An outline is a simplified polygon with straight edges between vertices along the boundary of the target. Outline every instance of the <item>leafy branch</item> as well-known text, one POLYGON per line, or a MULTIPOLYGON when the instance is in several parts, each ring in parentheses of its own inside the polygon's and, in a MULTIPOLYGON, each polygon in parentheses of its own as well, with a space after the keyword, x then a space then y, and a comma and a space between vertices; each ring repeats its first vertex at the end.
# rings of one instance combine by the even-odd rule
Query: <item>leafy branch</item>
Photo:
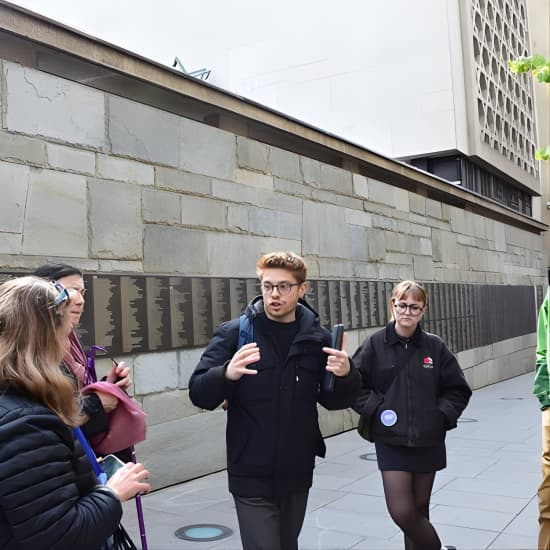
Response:
MULTIPOLYGON (((526 73, 530 71, 537 80, 542 83, 550 84, 550 61, 543 56, 538 54, 527 57, 521 57, 515 60, 509 60, 509 66, 510 70, 515 73, 526 73)), ((550 160, 550 145, 536 151, 535 156, 536 160, 550 160)))

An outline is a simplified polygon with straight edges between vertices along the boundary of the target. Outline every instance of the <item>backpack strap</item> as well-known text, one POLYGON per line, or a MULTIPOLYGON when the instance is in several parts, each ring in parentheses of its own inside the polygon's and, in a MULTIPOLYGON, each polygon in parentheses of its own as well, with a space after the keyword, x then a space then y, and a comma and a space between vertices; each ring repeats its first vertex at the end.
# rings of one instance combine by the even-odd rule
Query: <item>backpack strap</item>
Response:
POLYGON ((247 343, 253 342, 254 337, 253 330, 253 326, 251 321, 247 315, 242 314, 239 319, 239 330, 237 350, 247 343))

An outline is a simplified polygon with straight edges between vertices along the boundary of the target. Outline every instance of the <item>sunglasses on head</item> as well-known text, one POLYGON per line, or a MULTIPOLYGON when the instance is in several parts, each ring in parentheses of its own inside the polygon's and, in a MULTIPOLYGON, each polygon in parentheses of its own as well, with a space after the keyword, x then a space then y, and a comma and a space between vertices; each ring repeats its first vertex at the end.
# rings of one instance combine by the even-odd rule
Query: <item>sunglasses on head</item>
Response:
POLYGON ((54 280, 52 283, 58 292, 58 294, 51 304, 47 305, 49 310, 58 306, 69 299, 69 294, 66 288, 60 283, 54 280))

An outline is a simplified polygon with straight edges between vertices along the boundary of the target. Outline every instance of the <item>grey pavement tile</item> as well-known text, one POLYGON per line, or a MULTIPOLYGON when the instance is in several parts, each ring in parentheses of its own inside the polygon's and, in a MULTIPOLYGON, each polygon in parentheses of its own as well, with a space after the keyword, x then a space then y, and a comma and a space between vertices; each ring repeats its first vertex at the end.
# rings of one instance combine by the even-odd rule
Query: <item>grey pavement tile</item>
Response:
POLYGON ((346 550, 352 547, 363 538, 357 535, 335 531, 333 530, 321 529, 305 526, 300 533, 299 542, 299 546, 300 550, 346 550))
POLYGON ((456 457, 453 455, 450 461, 448 456, 448 463, 450 463, 448 467, 449 471, 454 475, 458 477, 475 477, 494 465, 497 459, 493 457, 477 457, 473 458, 463 457, 456 457))
POLYGON ((443 505, 439 504, 430 509, 430 518, 434 523, 459 526, 482 530, 501 531, 514 519, 515 515, 512 513, 474 509, 452 505, 443 505))
POLYGON ((458 478, 447 485, 447 489, 474 493, 507 496, 521 498, 530 498, 533 494, 533 487, 526 486, 516 475, 513 480, 508 479, 507 481, 461 478, 458 478))
POLYGON ((335 475, 344 479, 348 478, 353 480, 367 475, 373 471, 378 469, 376 462, 372 461, 363 460, 356 456, 354 462, 350 464, 344 464, 339 462, 327 460, 316 466, 314 473, 314 478, 320 475, 335 475))
POLYGON ((507 449, 503 449, 496 452, 495 457, 504 462, 509 462, 516 470, 540 471, 540 458, 541 453, 537 452, 532 448, 523 447, 525 448, 521 451, 512 451, 507 449))
POLYGON ((361 448, 367 445, 372 445, 361 438, 355 429, 354 429, 338 435, 326 438, 325 442, 327 449, 326 455, 327 459, 333 460, 340 455, 349 453, 350 452, 361 448))
POLYGON ((312 511, 316 509, 326 505, 340 498, 346 494, 346 492, 340 491, 322 489, 314 484, 313 487, 310 489, 307 506, 307 511, 312 511))
POLYGON ((376 462, 374 466, 367 461, 356 459, 355 464, 340 464, 332 462, 327 462, 316 467, 313 479, 313 486, 325 489, 339 489, 344 486, 359 480, 374 471, 379 471, 376 462))
MULTIPOLYGON (((431 504, 431 517, 443 543, 455 545, 459 550, 535 550, 538 512, 536 492, 540 479, 540 414, 537 404, 530 399, 532 373, 476 391, 464 415, 479 422, 461 422, 457 429, 449 432, 447 440, 448 468, 436 474, 431 504), (510 399, 519 396, 525 399, 510 399)), ((327 439, 327 459, 318 459, 300 543, 300 550, 394 550, 403 548, 402 533, 391 519, 386 509, 381 478, 376 461, 360 460, 360 455, 374 452, 374 445, 361 439, 353 429, 345 433, 327 439)), ((211 550, 236 550, 241 548, 233 500, 227 489, 227 477, 225 471, 157 491, 142 498, 150 550, 196 549, 211 550), (175 537, 174 530, 185 525, 201 522, 220 523, 234 529, 234 534, 227 539, 207 543, 187 542, 175 537)), ((124 503, 124 522, 137 544, 139 540, 135 503, 124 503)))
POLYGON ((452 473, 448 467, 447 469, 437 472, 436 474, 432 491, 432 494, 446 487, 448 484, 457 479, 457 476, 452 473))
POLYGON ((359 482, 364 476, 358 478, 348 477, 341 477, 337 475, 316 475, 313 482, 315 487, 330 490, 339 490, 344 488, 348 489, 351 484, 359 482))
POLYGON ((537 550, 537 535, 536 533, 530 536, 520 536, 504 534, 501 534, 497 536, 493 543, 486 547, 489 550, 537 550))
POLYGON ((504 464, 499 462, 478 475, 477 478, 487 480, 491 480, 504 482, 510 479, 511 473, 518 472, 517 475, 521 475, 521 480, 536 492, 537 488, 541 481, 541 475, 539 472, 533 473, 523 470, 517 469, 509 464, 504 464))
POLYGON ((454 545, 459 550, 485 550, 498 534, 498 532, 447 525, 443 525, 433 522, 433 524, 443 545, 454 545))
POLYGON ((507 444, 509 440, 508 439, 498 440, 491 440, 481 437, 465 437, 462 432, 456 437, 447 437, 447 448, 452 451, 456 446, 467 447, 471 447, 481 449, 488 449, 492 451, 499 450, 507 444))
POLYGON ((442 489, 442 490, 432 494, 431 504, 449 504, 455 506, 477 510, 495 511, 515 514, 520 512, 529 502, 529 498, 520 498, 508 497, 500 495, 474 494, 461 491, 442 489))
POLYGON ((349 511, 355 513, 362 512, 371 516, 380 516, 389 517, 384 497, 356 494, 345 494, 340 498, 329 503, 331 508, 343 511, 349 511))
POLYGON ((380 538, 389 538, 395 534, 398 529, 389 517, 371 516, 366 512, 357 511, 353 512, 340 510, 327 506, 307 515, 305 519, 304 526, 362 536, 374 536, 380 538))
POLYGON ((345 453, 341 453, 334 457, 331 457, 330 461, 334 463, 344 464, 348 464, 365 463, 365 467, 369 467, 371 463, 377 470, 376 461, 372 461, 366 460, 359 458, 363 455, 375 453, 374 445, 370 444, 369 445, 361 446, 351 450, 349 450, 345 453))
POLYGON ((376 496, 384 496, 383 486, 380 472, 377 471, 358 480, 343 486, 341 489, 347 491, 347 492, 364 494, 376 496))
POLYGON ((363 538, 359 543, 352 547, 352 550, 402 550, 404 545, 403 533, 398 529, 396 534, 390 538, 385 539, 372 536, 363 538))
POLYGON ((215 512, 232 513, 236 515, 235 504, 232 496, 227 492, 227 498, 221 499, 217 503, 204 508, 204 510, 211 510, 215 512))
POLYGON ((447 445, 448 456, 450 454, 455 457, 455 460, 464 457, 474 458, 477 457, 491 457, 495 453, 495 449, 490 447, 482 447, 476 444, 472 444, 467 440, 462 439, 459 444, 452 444, 448 440, 447 445))
POLYGON ((504 533, 511 535, 529 536, 538 532, 538 502, 537 498, 533 498, 504 530, 504 533))

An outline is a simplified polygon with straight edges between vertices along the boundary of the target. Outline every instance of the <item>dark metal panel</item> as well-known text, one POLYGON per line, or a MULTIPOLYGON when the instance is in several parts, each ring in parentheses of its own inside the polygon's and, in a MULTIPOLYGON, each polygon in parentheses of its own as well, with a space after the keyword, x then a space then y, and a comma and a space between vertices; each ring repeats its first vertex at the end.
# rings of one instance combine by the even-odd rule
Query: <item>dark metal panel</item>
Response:
POLYGON ((328 326, 330 323, 330 301, 328 281, 324 280, 318 280, 317 283, 317 287, 318 311, 320 318, 321 322, 324 326, 328 326))
POLYGON ((373 327, 380 326, 379 319, 378 285, 376 281, 369 281, 368 284, 369 293, 368 291, 369 303, 369 327, 373 327))
POLYGON ((341 300, 340 291, 340 282, 336 280, 328 280, 329 306, 330 314, 328 318, 323 319, 327 326, 333 325, 341 320, 342 316, 341 300))
POLYGON ((359 281, 360 301, 361 327, 371 327, 370 309, 369 284, 367 281, 359 281))
POLYGON ((212 324, 212 328, 214 329, 223 322, 231 318, 230 304, 228 298, 230 294, 230 285, 228 279, 220 278, 214 278, 210 280, 211 292, 212 324))
POLYGON ((362 325, 362 319, 361 310, 362 306, 360 286, 360 282, 356 281, 349 281, 350 313, 350 321, 349 328, 354 329, 360 328, 362 325))
MULTIPOLYGON (((79 329, 84 345, 98 344, 107 347, 112 354, 143 352, 205 345, 219 324, 242 313, 250 299, 259 293, 259 282, 255 279, 158 276, 137 274, 96 274, 83 277, 87 288, 86 305, 79 329)), ((442 337, 455 352, 491 344, 498 341, 534 332, 538 310, 545 291, 544 287, 430 282, 425 284, 428 295, 428 307, 424 320, 424 328, 442 337)), ((383 281, 364 281, 316 280, 310 282, 309 301, 319 313, 323 324, 327 327, 336 322, 344 322, 347 328, 374 327, 384 325, 388 318, 387 305, 394 283, 383 281)), ((0 273, 0 282, 12 276, 25 275, 19 273, 0 273)))
POLYGON ((205 278, 192 278, 193 330, 193 342, 195 346, 206 345, 212 336, 213 325, 212 318, 212 301, 210 280, 205 278))
POLYGON ((173 348, 184 347, 189 347, 193 345, 193 322, 192 299, 192 287, 190 278, 178 277, 169 277, 170 291, 170 316, 171 322, 170 326, 171 344, 173 348))
POLYGON ((350 286, 349 281, 340 281, 339 286, 340 302, 340 317, 333 318, 332 321, 333 324, 340 322, 349 330, 352 326, 351 315, 351 305, 350 286))
POLYGON ((247 282, 246 279, 235 279, 230 279, 230 295, 229 293, 230 304, 231 318, 235 318, 241 315, 244 311, 248 302, 247 282))
MULTIPOLYGON (((144 351, 155 348, 149 348, 151 341, 148 337, 148 315, 149 309, 146 298, 146 284, 150 279, 143 276, 120 276, 120 291, 121 313, 122 326, 121 327, 122 347, 121 352, 128 353, 132 351, 144 351)), ((168 334, 168 340, 165 344, 166 348, 170 347, 170 333, 166 326, 162 328, 168 334)))
POLYGON ((112 354, 122 352, 122 337, 121 333, 122 323, 122 314, 121 309, 119 277, 114 275, 94 275, 92 278, 94 315, 93 322, 95 339, 95 343, 109 349, 112 354))

